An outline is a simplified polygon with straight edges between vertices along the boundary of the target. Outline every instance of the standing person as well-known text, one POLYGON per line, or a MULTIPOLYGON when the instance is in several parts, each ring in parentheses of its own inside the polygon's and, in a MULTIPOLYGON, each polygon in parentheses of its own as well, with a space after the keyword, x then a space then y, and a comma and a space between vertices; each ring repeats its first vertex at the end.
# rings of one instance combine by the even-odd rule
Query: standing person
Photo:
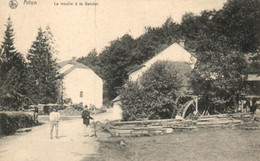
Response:
POLYGON ((254 121, 255 119, 255 115, 257 107, 256 100, 257 99, 253 99, 252 102, 252 106, 250 106, 250 108, 251 120, 254 121))
POLYGON ((56 139, 58 139, 58 130, 60 115, 60 113, 59 113, 57 108, 55 108, 54 111, 51 112, 49 117, 50 121, 50 125, 51 129, 50 134, 50 138, 53 139, 53 130, 55 126, 56 134, 56 139))
MULTIPOLYGON (((90 119, 92 119, 93 121, 93 119, 90 115, 90 113, 88 109, 88 108, 87 104, 84 108, 83 112, 82 113, 83 123, 88 129, 88 127, 90 123, 90 119)), ((92 131, 90 129, 87 130, 92 131)))
POLYGON ((38 108, 39 107, 35 106, 34 113, 34 119, 35 123, 38 123, 38 108))

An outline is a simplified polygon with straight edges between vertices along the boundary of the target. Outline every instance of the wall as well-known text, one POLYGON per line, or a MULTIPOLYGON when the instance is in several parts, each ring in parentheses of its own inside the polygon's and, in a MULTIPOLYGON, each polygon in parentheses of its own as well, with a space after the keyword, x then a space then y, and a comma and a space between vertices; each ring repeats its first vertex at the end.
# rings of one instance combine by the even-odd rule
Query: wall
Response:
POLYGON ((92 104, 99 108, 102 106, 103 92, 103 83, 101 78, 100 78, 91 70, 89 69, 77 68, 73 70, 73 71, 66 75, 63 81, 64 93, 64 98, 71 98, 73 103, 78 103, 82 102, 83 106, 92 104), (83 91, 83 97, 80 97, 80 91, 83 91))

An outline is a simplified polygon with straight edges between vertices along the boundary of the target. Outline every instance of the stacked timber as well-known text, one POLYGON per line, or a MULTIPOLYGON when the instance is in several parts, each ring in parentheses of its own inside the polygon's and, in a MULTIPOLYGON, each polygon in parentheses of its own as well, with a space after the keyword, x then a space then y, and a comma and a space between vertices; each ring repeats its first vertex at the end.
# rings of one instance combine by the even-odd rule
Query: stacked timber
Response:
POLYGON ((234 118, 227 114, 222 114, 220 115, 211 115, 200 117, 197 121, 196 125, 198 126, 196 127, 221 127, 232 126, 238 124, 242 122, 241 120, 238 120, 234 118))
POLYGON ((174 133, 176 131, 181 130, 190 130, 198 128, 217 127, 227 127, 235 125, 240 124, 242 121, 232 117, 232 116, 227 114, 223 114, 221 115, 210 115, 201 117, 197 120, 187 120, 181 119, 183 120, 170 119, 156 120, 134 121, 118 121, 110 122, 109 128, 107 130, 110 132, 111 136, 145 136, 158 135, 174 133))
POLYGON ((175 129, 193 129, 195 124, 194 121, 190 120, 181 120, 169 119, 166 119, 162 120, 153 120, 137 121, 133 121, 115 122, 111 122, 110 125, 109 131, 112 136, 146 136, 157 135, 173 133, 174 128, 175 129))
POLYGON ((233 118, 241 120, 247 120, 251 118, 251 115, 248 113, 236 113, 229 115, 233 118))

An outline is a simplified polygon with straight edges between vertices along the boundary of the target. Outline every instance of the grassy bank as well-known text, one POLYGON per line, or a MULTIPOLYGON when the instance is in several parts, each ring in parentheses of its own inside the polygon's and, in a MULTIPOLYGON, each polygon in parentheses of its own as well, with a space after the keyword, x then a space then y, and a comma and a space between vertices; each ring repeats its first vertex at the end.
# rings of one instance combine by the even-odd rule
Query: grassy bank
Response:
POLYGON ((0 137, 7 135, 9 135, 15 133, 17 129, 22 128, 30 127, 34 125, 33 115, 25 112, 0 112, 0 137))
MULTIPOLYGON (((113 138, 100 135, 99 138, 100 146, 98 155, 86 157, 84 161, 126 161, 130 160, 135 161, 157 161, 164 160, 162 161, 196 160, 194 161, 213 160, 229 161, 231 160, 242 161, 246 160, 255 161, 260 160, 259 149, 260 151, 260 130, 246 130, 244 124, 243 126, 234 128, 209 128, 176 132, 172 134, 160 136, 145 137, 113 138)), ((255 126, 259 127, 259 123, 253 123, 248 126, 255 126)))

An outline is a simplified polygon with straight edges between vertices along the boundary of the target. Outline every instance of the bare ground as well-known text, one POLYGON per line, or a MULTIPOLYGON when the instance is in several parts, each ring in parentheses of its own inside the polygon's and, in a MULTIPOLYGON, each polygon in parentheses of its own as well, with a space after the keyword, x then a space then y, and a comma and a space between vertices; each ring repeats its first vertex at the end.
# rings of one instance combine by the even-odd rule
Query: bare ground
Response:
MULTIPOLYGON (((78 161, 90 155, 95 155, 98 149, 99 143, 95 140, 98 138, 92 137, 86 137, 85 134, 89 132, 83 125, 82 120, 80 116, 76 117, 62 117, 60 122, 59 129, 59 139, 50 139, 50 127, 48 123, 48 116, 40 116, 39 119, 47 123, 41 126, 33 127, 31 132, 25 133, 17 134, 10 136, 5 137, 0 140, 0 160, 3 161, 78 161)), ((113 111, 107 111, 109 112, 94 116, 95 121, 99 121, 102 122, 107 119, 111 120, 115 118, 113 111)))

